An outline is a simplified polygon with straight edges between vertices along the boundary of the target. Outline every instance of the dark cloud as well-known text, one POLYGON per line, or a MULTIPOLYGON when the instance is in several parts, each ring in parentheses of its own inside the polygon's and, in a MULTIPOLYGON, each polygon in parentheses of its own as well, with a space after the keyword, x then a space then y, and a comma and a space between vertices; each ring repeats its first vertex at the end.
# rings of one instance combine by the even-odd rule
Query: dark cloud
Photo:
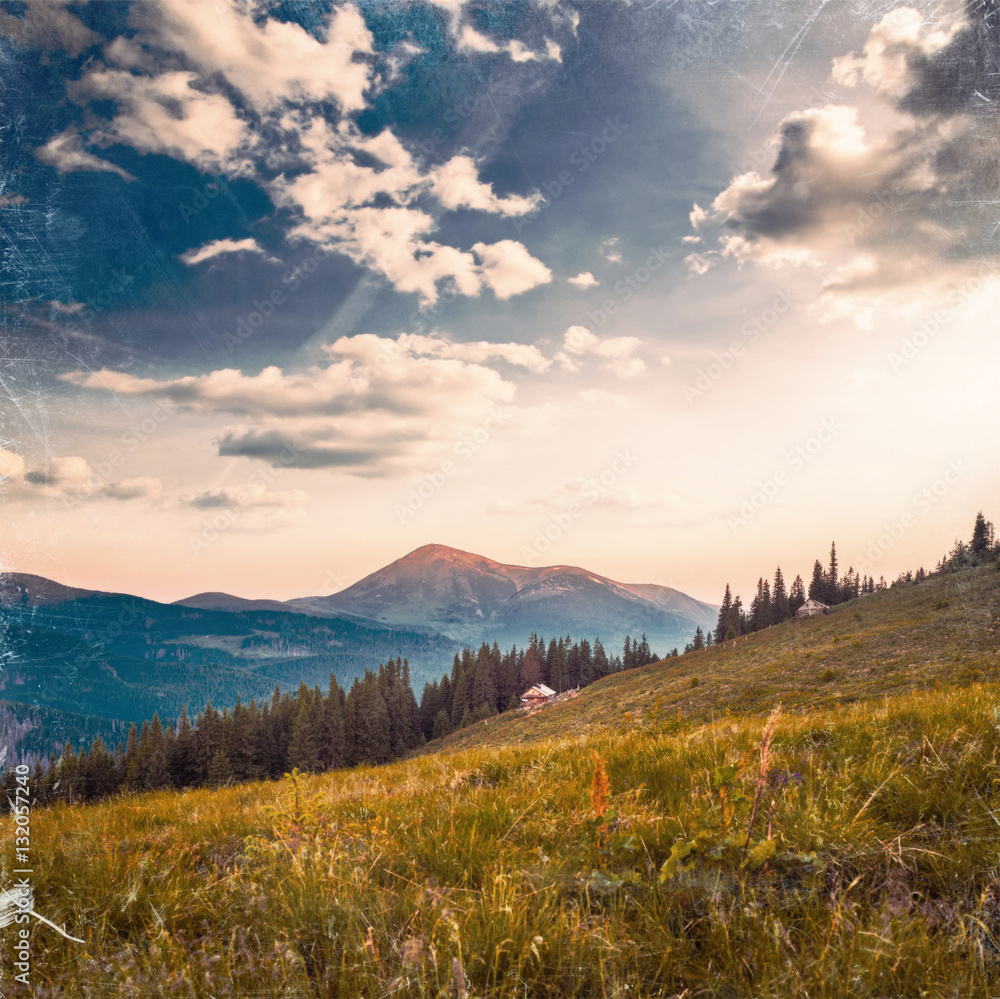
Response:
POLYGON ((328 443, 296 443, 277 432, 248 430, 243 432, 233 431, 227 432, 218 442, 218 455, 224 456, 246 457, 266 462, 275 467, 308 469, 329 468, 368 468, 373 469, 394 453, 392 446, 353 447, 332 445, 328 443))
POLYGON ((951 115, 968 113, 995 117, 998 113, 997 103, 1000 99, 1000 2, 996 0, 967 0, 965 5, 967 24, 958 30, 950 44, 932 54, 913 50, 906 55, 913 85, 898 103, 900 108, 918 116, 938 114, 951 115))

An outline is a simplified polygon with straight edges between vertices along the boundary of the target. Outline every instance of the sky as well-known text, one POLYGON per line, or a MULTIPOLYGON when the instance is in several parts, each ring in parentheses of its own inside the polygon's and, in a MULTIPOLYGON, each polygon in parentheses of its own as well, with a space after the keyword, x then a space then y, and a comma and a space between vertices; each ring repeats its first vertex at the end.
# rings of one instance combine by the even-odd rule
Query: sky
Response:
POLYGON ((3 317, 0 329, 0 569, 171 601, 207 589, 277 599, 333 592, 423 544, 440 543, 519 565, 577 564, 626 582, 662 583, 717 603, 727 581, 748 600, 760 575, 805 576, 836 540, 840 563, 877 577, 935 564, 982 511, 998 518, 1000 231, 1000 17, 995 3, 771 2, 473 2, 362 3, 166 0, 145 3, 0 1, 0 252, 3 317))

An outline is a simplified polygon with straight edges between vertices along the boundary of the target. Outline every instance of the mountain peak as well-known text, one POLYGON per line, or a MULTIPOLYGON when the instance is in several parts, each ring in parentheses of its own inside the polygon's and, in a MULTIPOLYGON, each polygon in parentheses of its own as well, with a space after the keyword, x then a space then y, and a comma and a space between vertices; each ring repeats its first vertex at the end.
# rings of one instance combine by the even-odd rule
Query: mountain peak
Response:
POLYGON ((643 632, 665 650, 688 639, 698 623, 704 628, 714 625, 715 609, 682 593, 655 584, 635 585, 620 583, 586 569, 569 565, 531 566, 506 564, 446 545, 429 542, 339 592, 326 597, 293 599, 289 604, 308 613, 347 612, 393 624, 418 622, 460 641, 475 643, 484 640, 523 643, 531 633, 597 635, 614 643, 643 632))

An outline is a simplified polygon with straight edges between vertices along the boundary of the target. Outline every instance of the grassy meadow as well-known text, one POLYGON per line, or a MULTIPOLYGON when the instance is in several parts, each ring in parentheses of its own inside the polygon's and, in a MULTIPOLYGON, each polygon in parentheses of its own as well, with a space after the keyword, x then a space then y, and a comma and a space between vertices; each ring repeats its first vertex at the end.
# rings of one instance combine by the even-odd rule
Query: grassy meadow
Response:
MULTIPOLYGON (((872 997, 985 997, 1000 993, 1000 572, 980 568, 900 587, 840 606, 828 617, 783 625, 744 640, 604 679, 558 705, 477 724, 392 765, 222 789, 150 794, 83 807, 60 805, 34 813, 32 825, 36 910, 85 942, 79 945, 36 923, 31 936, 33 996, 603 997, 872 997)), ((3 989, 9 996, 27 992, 10 984, 11 927, 6 928, 3 989)), ((6 882, 13 849, 3 848, 6 882)))

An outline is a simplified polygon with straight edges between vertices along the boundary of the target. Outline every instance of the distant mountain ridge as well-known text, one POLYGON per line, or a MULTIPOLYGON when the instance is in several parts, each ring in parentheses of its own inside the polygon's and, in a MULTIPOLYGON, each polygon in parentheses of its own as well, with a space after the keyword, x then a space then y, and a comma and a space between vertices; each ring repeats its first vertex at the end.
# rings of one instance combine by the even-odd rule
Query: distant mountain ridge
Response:
POLYGON ((714 627, 717 608, 672 588, 651 584, 624 584, 581 567, 565 565, 531 567, 499 563, 484 556, 432 543, 417 549, 341 591, 328 596, 287 600, 287 606, 314 615, 348 612, 394 625, 424 625, 460 641, 478 644, 482 641, 523 644, 533 631, 547 637, 569 634, 591 638, 598 636, 612 645, 645 632, 652 647, 662 654, 689 641, 697 626, 714 627))
POLYGON ((224 592, 211 591, 197 594, 190 597, 180 599, 172 602, 173 606, 183 606, 197 609, 229 611, 234 612, 268 610, 287 612, 291 609, 288 604, 279 600, 267 599, 250 599, 238 597, 224 592))

